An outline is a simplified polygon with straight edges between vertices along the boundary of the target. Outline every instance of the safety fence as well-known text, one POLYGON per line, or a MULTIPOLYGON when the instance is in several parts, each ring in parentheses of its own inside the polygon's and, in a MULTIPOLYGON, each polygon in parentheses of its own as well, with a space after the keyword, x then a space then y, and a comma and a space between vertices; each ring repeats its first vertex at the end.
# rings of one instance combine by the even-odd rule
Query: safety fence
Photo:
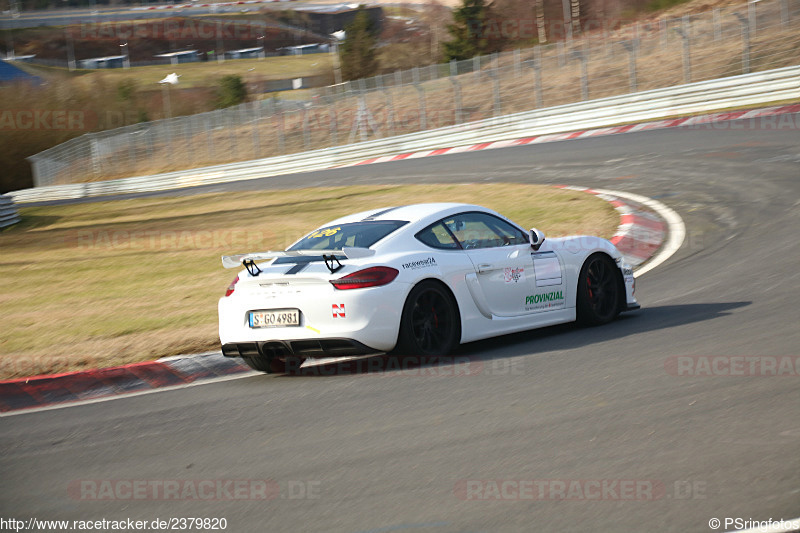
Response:
POLYGON ((82 136, 30 157, 36 186, 89 182, 162 173, 306 152, 481 121, 535 109, 541 109, 746 74, 800 64, 800 0, 765 0, 676 19, 663 19, 629 25, 616 30, 599 30, 569 41, 378 76, 319 89, 306 101, 263 99, 212 112, 139 124, 82 136))

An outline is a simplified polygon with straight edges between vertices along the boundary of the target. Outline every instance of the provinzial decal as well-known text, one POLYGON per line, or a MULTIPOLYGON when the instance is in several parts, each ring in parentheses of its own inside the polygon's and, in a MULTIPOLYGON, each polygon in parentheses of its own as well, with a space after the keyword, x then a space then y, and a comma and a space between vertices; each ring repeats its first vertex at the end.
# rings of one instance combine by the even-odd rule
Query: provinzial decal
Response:
POLYGON ((559 308, 565 306, 565 301, 562 290, 545 293, 542 293, 526 296, 525 301, 525 310, 538 310, 559 308))

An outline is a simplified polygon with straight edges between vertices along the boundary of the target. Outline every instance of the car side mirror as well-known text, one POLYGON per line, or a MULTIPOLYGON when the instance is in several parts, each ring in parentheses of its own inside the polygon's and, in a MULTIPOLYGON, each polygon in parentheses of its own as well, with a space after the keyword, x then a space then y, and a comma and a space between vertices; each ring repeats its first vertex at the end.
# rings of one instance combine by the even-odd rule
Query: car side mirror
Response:
POLYGON ((535 228, 529 229, 529 240, 531 247, 534 251, 538 251, 541 246, 545 240, 545 236, 543 232, 535 228))

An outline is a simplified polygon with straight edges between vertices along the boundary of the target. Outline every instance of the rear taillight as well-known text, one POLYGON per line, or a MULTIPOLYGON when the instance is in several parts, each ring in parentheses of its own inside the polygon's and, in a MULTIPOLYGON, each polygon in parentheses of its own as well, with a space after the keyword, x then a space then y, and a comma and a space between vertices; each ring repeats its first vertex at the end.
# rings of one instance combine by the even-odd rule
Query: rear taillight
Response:
POLYGON ((399 273, 399 270, 389 267, 371 267, 353 273, 336 280, 331 280, 330 283, 336 288, 341 290, 363 288, 380 286, 388 284, 396 278, 399 273))
POLYGON ((227 289, 225 295, 225 297, 229 296, 234 292, 236 283, 239 281, 239 277, 237 276, 230 284, 227 289))

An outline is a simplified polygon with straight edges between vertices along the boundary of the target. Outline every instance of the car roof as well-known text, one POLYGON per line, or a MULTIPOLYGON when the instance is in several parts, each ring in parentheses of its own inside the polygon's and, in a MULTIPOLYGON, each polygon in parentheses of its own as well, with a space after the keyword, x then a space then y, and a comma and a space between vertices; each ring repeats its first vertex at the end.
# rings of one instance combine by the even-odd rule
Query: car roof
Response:
POLYGON ((346 216, 333 221, 326 225, 350 223, 371 220, 399 220, 415 222, 422 222, 433 221, 451 214, 464 211, 476 211, 492 212, 486 208, 476 205, 460 203, 443 203, 424 203, 401 206, 379 208, 346 216))

